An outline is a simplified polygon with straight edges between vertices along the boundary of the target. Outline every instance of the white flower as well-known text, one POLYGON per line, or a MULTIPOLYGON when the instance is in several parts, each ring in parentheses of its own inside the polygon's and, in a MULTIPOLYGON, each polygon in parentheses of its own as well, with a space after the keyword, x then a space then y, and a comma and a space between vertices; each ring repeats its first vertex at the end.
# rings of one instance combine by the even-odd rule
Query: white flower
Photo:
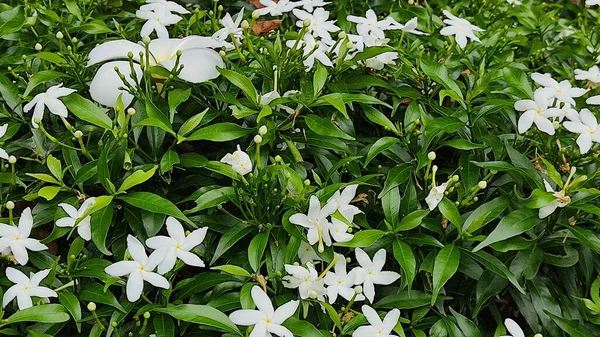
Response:
POLYGON ((177 23, 183 19, 179 16, 173 14, 166 9, 166 7, 156 6, 152 11, 140 10, 136 10, 136 17, 147 20, 142 27, 140 34, 142 37, 151 35, 155 31, 158 38, 161 39, 169 39, 169 34, 166 27, 177 23))
MULTIPOLYGON (((333 67, 333 65, 326 53, 330 47, 326 43, 322 41, 317 41, 311 34, 306 34, 303 39, 304 43, 305 41, 304 48, 300 42, 297 47, 298 49, 303 48, 303 53, 306 58, 302 63, 307 67, 306 72, 310 71, 314 65, 315 59, 322 63, 324 66, 333 67)), ((286 44, 289 48, 293 48, 296 43, 296 40, 287 40, 286 44)))
MULTIPOLYGON (((357 269, 354 269, 347 273, 346 266, 346 261, 345 257, 339 254, 336 254, 337 261, 334 267, 335 272, 328 271, 324 278, 324 281, 327 286, 327 296, 330 304, 334 303, 339 295, 340 296, 348 301, 352 300, 355 294, 354 286, 356 282, 356 277, 357 269)), ((355 301, 362 301, 366 298, 360 294, 356 296, 355 301)))
POLYGON ((257 10, 260 15, 264 15, 269 14, 272 16, 280 16, 286 13, 291 11, 295 8, 301 4, 297 2, 293 2, 289 0, 281 0, 277 2, 270 0, 259 0, 261 5, 266 6, 257 10))
POLYGON ((128 234, 127 241, 127 245, 129 253, 134 261, 119 261, 105 268, 105 272, 111 276, 118 277, 128 275, 126 289, 127 299, 131 302, 137 301, 142 295, 145 280, 156 287, 167 289, 170 287, 168 280, 157 273, 153 272, 156 267, 161 261, 162 257, 152 253, 148 258, 144 246, 134 237, 128 234))
POLYGON ((324 300, 324 296, 327 292, 324 286, 324 280, 319 278, 317 272, 312 263, 307 263, 305 268, 301 266, 289 265, 285 265, 285 270, 289 274, 283 278, 285 288, 293 289, 298 288, 301 299, 315 298, 322 301, 324 300))
POLYGON ((581 97, 588 91, 587 89, 577 88, 573 88, 571 84, 568 80, 564 80, 560 82, 560 83, 553 79, 550 74, 533 73, 531 76, 534 82, 544 87, 543 91, 544 90, 551 96, 548 98, 556 98, 558 101, 568 103, 574 106, 576 105, 573 98, 581 97))
POLYGON ((335 204, 326 204, 322 209, 321 207, 319 199, 314 195, 310 197, 308 214, 297 213, 289 217, 290 223, 302 226, 308 229, 307 238, 310 245, 313 245, 319 241, 319 251, 324 251, 323 243, 328 246, 331 246, 332 242, 329 233, 329 229, 330 223, 327 219, 327 217, 334 213, 336 208, 335 204))
POLYGON ((190 12, 180 5, 173 1, 161 0, 146 0, 146 4, 142 5, 139 10, 149 11, 159 7, 163 7, 167 10, 171 12, 175 12, 181 14, 189 14, 190 12))
POLYGON ((186 237, 184 229, 178 220, 170 216, 166 219, 166 226, 169 236, 155 236, 146 240, 146 245, 155 250, 151 255, 156 255, 162 260, 158 265, 158 274, 164 274, 172 270, 178 258, 188 265, 200 267, 205 267, 204 262, 196 255, 189 251, 202 243, 206 235, 208 228, 204 227, 193 231, 186 237))
POLYGON ((80 237, 87 241, 91 240, 91 215, 89 215, 84 218, 82 218, 86 212, 95 204, 95 199, 96 198, 92 197, 85 200, 78 210, 73 206, 69 204, 63 203, 58 204, 59 208, 60 207, 67 213, 68 217, 61 218, 56 221, 56 226, 61 227, 74 227, 77 221, 79 220, 79 223, 77 225, 77 230, 80 237))
POLYGON ((410 33, 417 35, 429 35, 429 34, 417 30, 418 22, 418 21, 417 17, 414 17, 408 21, 404 25, 394 21, 394 25, 399 29, 405 32, 410 33))
POLYGON ((522 4, 520 0, 506 0, 507 2, 508 3, 512 5, 520 5, 522 4))
POLYGON ((321 7, 330 4, 330 2, 326 2, 321 0, 302 0, 300 4, 303 8, 305 10, 312 13, 316 6, 317 7, 321 7))
MULTIPOLYGON (((3 124, 5 125, 0 126, 0 138, 4 137, 8 128, 8 124, 3 124)), ((0 148, 0 158, 3 159, 7 160, 9 159, 9 155, 8 154, 4 149, 0 148)))
POLYGON ((3 308, 16 297, 19 310, 23 310, 32 307, 33 305, 31 297, 39 297, 46 300, 50 297, 56 297, 58 296, 56 292, 48 288, 39 285, 42 280, 48 276, 50 269, 42 270, 36 273, 30 273, 30 278, 20 271, 12 267, 8 267, 5 272, 8 279, 15 284, 4 293, 2 307, 3 308))
POLYGON ((515 102, 514 107, 517 111, 524 111, 518 121, 518 129, 519 133, 525 133, 535 123, 538 129, 550 135, 555 135, 555 130, 549 118, 562 116, 565 112, 560 109, 550 107, 551 93, 543 89, 539 89, 534 92, 534 100, 526 99, 515 102))
POLYGON ((434 210, 444 197, 444 193, 449 183, 450 182, 445 182, 438 186, 436 186, 432 187, 428 195, 425 199, 426 203, 428 204, 429 210, 434 210))
POLYGON ((525 337, 525 335, 521 327, 513 320, 509 318, 505 320, 504 324, 510 335, 500 336, 501 337, 525 337))
POLYGON ((467 43, 468 39, 473 41, 480 42, 479 38, 473 32, 483 32, 484 30, 472 24, 468 21, 464 19, 456 17, 448 11, 444 9, 443 14, 448 18, 442 21, 448 26, 441 29, 440 34, 445 36, 454 35, 456 42, 460 47, 464 49, 467 43))
POLYGON ((369 326, 362 326, 357 328, 352 335, 352 337, 394 337, 397 335, 392 335, 393 330, 397 324, 400 316, 400 312, 398 309, 394 309, 387 313, 383 321, 381 319, 378 313, 372 308, 364 304, 361 309, 363 314, 369 323, 369 326))
POLYGON ((592 146, 592 142, 600 143, 600 126, 598 125, 596 117, 587 109, 582 109, 579 113, 579 117, 580 121, 567 121, 563 123, 564 127, 571 132, 580 134, 576 141, 579 147, 581 154, 584 154, 588 152, 592 146))
POLYGON ((275 310, 267 294, 259 286, 254 286, 251 290, 251 296, 258 310, 238 310, 231 313, 229 317, 232 322, 238 325, 246 326, 255 325, 250 336, 253 337, 270 337, 274 335, 282 337, 293 337, 293 333, 281 324, 295 313, 299 305, 299 301, 295 300, 286 303, 275 310))
POLYGON ((232 17, 229 13, 226 13, 224 17, 220 21, 223 26, 223 28, 219 30, 212 35, 213 38, 219 41, 224 41, 228 39, 231 34, 238 42, 244 38, 243 29, 239 27, 243 19, 244 8, 243 7, 236 17, 235 22, 232 17))
POLYGON ((302 264, 312 263, 314 261, 322 261, 322 260, 317 254, 314 250, 312 246, 307 243, 303 241, 302 241, 299 248, 298 253, 298 257, 299 257, 302 264))
POLYGON ((0 223, 0 252, 4 252, 8 248, 9 248, 17 262, 22 265, 26 265, 29 259, 27 250, 36 251, 40 251, 48 249, 48 247, 37 240, 29 237, 33 226, 33 219, 30 208, 26 208, 22 213, 17 226, 12 226, 0 223))
POLYGON ((589 70, 575 69, 574 72, 576 81, 577 80, 586 80, 590 81, 594 83, 600 83, 600 69, 598 66, 594 65, 594 66, 588 69, 589 70))
POLYGON ((42 120, 46 105, 51 113, 65 118, 69 115, 66 106, 58 98, 70 95, 71 93, 76 92, 76 90, 67 88, 62 88, 62 83, 51 87, 44 93, 38 94, 28 103, 23 108, 24 112, 28 112, 35 106, 32 118, 32 124, 35 129, 39 127, 35 120, 37 119, 42 120))
POLYGON ((586 5, 589 6, 600 5, 600 0, 586 0, 586 5))
POLYGON ((358 185, 356 184, 345 187, 342 191, 338 190, 328 199, 327 203, 332 203, 335 207, 346 220, 352 222, 355 215, 362 213, 362 211, 357 207, 351 204, 351 203, 355 196, 358 185))
POLYGON ((556 199, 551 202, 545 206, 539 209, 538 214, 539 218, 541 219, 545 218, 553 213, 558 208, 562 208, 568 205, 571 201, 570 197, 565 195, 565 191, 563 190, 556 192, 553 189, 545 179, 544 184, 547 192, 553 193, 556 199))
POLYGON ((349 226, 341 220, 332 217, 331 222, 329 228, 329 232, 334 242, 347 242, 352 240, 355 235, 348 233, 349 226))
POLYGON ((587 104, 594 105, 600 105, 600 95, 596 95, 596 96, 589 97, 586 101, 587 104))
POLYGON ((355 269, 357 269, 356 276, 356 284, 362 284, 365 297, 372 303, 375 295, 375 291, 374 284, 383 285, 388 285, 394 282, 401 277, 398 273, 391 271, 382 271, 386 261, 386 253, 385 249, 380 249, 374 256, 372 261, 366 253, 360 248, 356 248, 355 252, 356 258, 360 266, 355 269))
MULTIPOLYGON (((118 68, 130 85, 135 86, 142 76, 142 72, 139 65, 141 52, 145 54, 145 46, 126 40, 116 40, 103 43, 97 46, 90 52, 87 66, 89 66, 110 60, 121 59, 117 61, 113 61, 103 64, 97 71, 90 85, 90 92, 92 99, 106 106, 114 107, 119 94, 123 94, 122 100, 124 105, 128 106, 133 99, 132 95, 124 90, 118 90, 124 84, 114 69, 118 68), (132 51, 134 62, 133 66, 137 76, 137 82, 130 78, 131 70, 127 54, 132 51)), ((220 55, 210 48, 221 48, 224 44, 209 37, 191 36, 181 39, 156 39, 151 41, 149 46, 151 66, 160 66, 170 71, 174 69, 178 50, 182 52, 179 63, 184 66, 178 77, 192 83, 200 83, 219 77, 218 67, 224 67, 224 62, 220 55)))
POLYGON ((302 28, 305 20, 310 20, 310 25, 307 27, 310 33, 321 38, 329 40, 331 39, 330 33, 335 32, 341 29, 335 25, 335 20, 328 20, 329 18, 330 12, 320 7, 316 8, 312 14, 300 9, 294 9, 293 13, 299 20, 295 23, 298 27, 302 28))
POLYGON ((245 175, 251 172, 253 168, 251 160, 249 156, 246 152, 242 151, 239 145, 237 145, 237 150, 231 154, 229 153, 224 156, 221 160, 221 162, 231 165, 232 169, 236 172, 242 175, 245 175))
POLYGON ((385 37, 384 30, 391 30, 402 29, 403 26, 396 21, 390 17, 388 17, 383 20, 379 21, 376 14, 373 10, 369 9, 366 13, 364 18, 350 15, 345 18, 349 21, 357 24, 357 27, 356 27, 358 34, 364 37, 369 36, 376 39, 384 39, 385 37))

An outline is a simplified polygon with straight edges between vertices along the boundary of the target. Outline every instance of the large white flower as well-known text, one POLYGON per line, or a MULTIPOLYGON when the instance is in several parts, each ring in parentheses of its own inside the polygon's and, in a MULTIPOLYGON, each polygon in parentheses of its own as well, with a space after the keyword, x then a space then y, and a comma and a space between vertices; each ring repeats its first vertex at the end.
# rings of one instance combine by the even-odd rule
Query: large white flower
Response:
POLYGON ((160 6, 156 6, 152 11, 144 10, 136 10, 136 17, 147 20, 142 27, 140 34, 142 37, 149 36, 155 31, 157 36, 160 39, 169 39, 169 34, 166 27, 177 23, 183 19, 179 16, 173 14, 164 7, 160 6))
POLYGON ((556 98, 558 101, 571 104, 573 106, 577 105, 576 104, 573 98, 577 98, 582 96, 589 90, 580 88, 574 88, 568 80, 564 80, 560 82, 553 79, 550 74, 533 73, 531 76, 534 82, 544 87, 543 90, 547 92, 550 96, 550 98, 556 98))
MULTIPOLYGON (((0 138, 4 137, 8 128, 8 124, 3 124, 5 125, 0 126, 0 138)), ((7 160, 9 159, 9 155, 8 154, 4 149, 0 148, 0 158, 3 159, 7 160)))
POLYGON ((298 288, 300 296, 303 299, 314 298, 322 301, 324 300, 324 296, 327 292, 324 285, 324 280, 319 278, 318 274, 312 263, 307 263, 305 268, 301 266, 291 265, 285 265, 285 269, 288 275, 283 278, 285 287, 292 289, 298 288))
POLYGON ((189 251, 202 243, 206 235, 208 228, 204 227, 193 231, 186 237, 184 229, 178 220, 169 216, 166 221, 166 226, 169 236, 155 236, 146 240, 146 245, 150 248, 155 249, 151 256, 156 254, 162 260, 158 266, 158 270, 159 274, 164 274, 172 270, 178 258, 188 265, 200 267, 205 267, 204 262, 196 255, 189 251))
POLYGON ((27 250, 36 251, 40 251, 48 249, 48 247, 37 240, 29 237, 33 226, 33 218, 30 208, 26 208, 22 213, 17 227, 0 223, 0 252, 4 252, 8 248, 9 248, 17 262, 22 265, 28 264, 29 256, 27 250))
POLYGON ((579 121, 567 121, 563 123, 564 127, 571 132, 580 134, 576 141, 579 147, 581 154, 584 154, 588 152, 592 146, 592 142, 600 143, 600 126, 598 125, 596 117, 587 109, 582 109, 579 113, 579 121))
POLYGON ((364 304, 361 309, 363 314, 369 323, 369 326, 362 326, 356 329, 352 335, 354 337, 395 337, 392 332, 398 321, 400 316, 400 312, 398 309, 394 309, 387 313, 383 321, 381 319, 378 313, 372 308, 364 304))
MULTIPOLYGON (((358 270, 354 269, 347 273, 346 262, 345 257, 336 253, 337 261, 334 267, 335 272, 328 271, 324 278, 324 281, 327 286, 327 296, 330 304, 333 304, 337 300, 338 295, 349 301, 354 297, 355 293, 356 274, 358 270)), ((366 298, 362 294, 356 295, 355 301, 362 301, 366 298)))
POLYGON ((262 16, 268 14, 272 16, 280 16, 286 13, 291 11, 298 6, 302 4, 301 3, 288 0, 281 0, 277 2, 272 0, 259 0, 260 4, 264 6, 263 8, 257 9, 258 13, 262 16))
POLYGON ((243 19, 244 8, 237 14, 235 21, 233 19, 231 15, 227 12, 225 15, 220 21, 223 27, 212 35, 213 38, 219 41, 224 41, 228 39, 230 35, 238 41, 242 40, 244 38, 243 29, 239 27, 243 19))
POLYGON ((526 99, 515 102, 514 107, 517 111, 524 111, 518 121, 518 129, 519 133, 525 133, 535 123, 539 130, 551 135, 555 135, 555 130, 549 118, 558 117, 562 116, 565 112, 561 109, 550 107, 551 99, 551 93, 542 89, 537 89, 534 94, 534 100, 526 99))
POLYGON ((88 211, 95 203, 95 198, 92 197, 85 200, 78 210, 73 206, 69 204, 63 203, 58 204, 59 208, 60 207, 67 213, 68 217, 61 218, 56 221, 56 226, 61 227, 74 227, 77 221, 79 220, 79 223, 77 225, 77 230, 80 237, 87 241, 91 240, 91 215, 89 215, 84 218, 83 217, 86 211, 88 211))
POLYGON ((322 260, 315 251, 312 246, 307 243, 303 241, 302 241, 299 248, 298 252, 298 256, 302 264, 312 263, 315 261, 322 261, 322 260))
POLYGON ((30 273, 30 278, 20 271, 12 267, 8 267, 5 272, 8 279, 15 284, 4 293, 2 304, 3 308, 16 297, 19 310, 23 310, 32 307, 33 303, 31 297, 39 297, 46 300, 50 297, 56 297, 58 296, 56 292, 48 288, 39 285, 42 280, 48 276, 50 269, 42 270, 36 273, 30 273))
POLYGON ((65 118, 69 115, 66 106, 58 99, 61 97, 67 96, 76 91, 75 89, 63 88, 61 84, 50 87, 46 92, 38 94, 28 103, 23 108, 24 112, 28 112, 35 106, 32 118, 32 124, 35 129, 39 127, 35 120, 37 119, 42 120, 45 108, 48 107, 48 109, 51 113, 65 118))
POLYGON ((184 7, 173 1, 163 0, 146 0, 146 4, 142 5, 139 10, 144 10, 148 11, 153 10, 158 7, 162 7, 166 8, 169 12, 175 12, 181 14, 189 14, 190 12, 184 8, 184 7))
POLYGON ((331 39, 330 33, 335 32, 341 29, 335 25, 335 20, 329 20, 330 12, 325 10, 321 7, 316 8, 312 14, 300 9, 294 9, 293 13, 299 20, 295 23, 298 27, 302 28, 305 20, 309 20, 311 24, 307 27, 310 33, 314 35, 328 40, 331 39))
MULTIPOLYGON (((306 72, 310 71, 314 65, 315 59, 322 63, 324 66, 333 67, 333 65, 329 57, 326 53, 330 48, 326 43, 322 41, 317 41, 311 34, 306 34, 303 39, 305 45, 302 47, 302 43, 298 43, 297 49, 303 48, 303 54, 306 58, 304 59, 303 64, 307 67, 306 72)), ((287 40, 286 44, 289 48, 293 48, 296 43, 296 40, 287 40)))
POLYGON ((292 215, 289 219, 290 223, 302 226, 308 229, 307 239, 310 245, 313 245, 319 241, 319 251, 324 251, 323 243, 328 246, 331 246, 332 242, 329 233, 329 229, 330 223, 327 219, 327 217, 334 213, 336 209, 335 204, 326 204, 322 209, 319 200, 314 194, 310 199, 308 213, 306 214, 299 213, 292 215))
MULTIPOLYGON (((224 62, 218 53, 211 49, 220 47, 224 44, 209 37, 192 36, 181 39, 156 39, 151 41, 149 45, 150 59, 150 66, 160 66, 170 71, 174 69, 178 51, 182 51, 179 64, 184 66, 178 77, 192 83, 200 83, 219 77, 218 67, 224 67, 224 62)), ((137 44, 127 40, 117 40, 103 43, 95 47, 89 54, 88 66, 111 60, 124 60, 107 62, 98 69, 90 85, 90 94, 95 101, 113 108, 119 95, 123 93, 122 100, 124 105, 129 105, 134 97, 126 91, 118 89, 124 85, 114 68, 118 68, 130 85, 135 86, 137 82, 130 78, 131 70, 128 60, 128 53, 132 52, 137 79, 138 83, 143 75, 139 65, 140 59, 140 52, 145 55, 145 47, 141 44, 137 44)))
POLYGON ((553 189, 545 179, 544 183, 546 191, 552 193, 556 199, 551 202, 545 206, 539 209, 538 214, 539 218, 541 219, 545 218, 555 212, 556 208, 562 208, 568 205, 571 200, 569 196, 565 195, 565 191, 561 190, 557 192, 553 190, 553 189))
POLYGON ((425 200, 428 205, 429 210, 434 210, 444 197, 444 194, 446 190, 449 183, 450 182, 445 182, 438 186, 433 186, 425 200))
POLYGON ((293 333, 281 324, 295 313, 299 305, 299 301, 293 300, 281 306, 275 310, 268 295, 258 286, 254 286, 251 290, 251 296, 258 310, 249 310, 247 309, 234 311, 229 317, 232 322, 238 325, 246 326, 255 325, 249 337, 270 337, 274 335, 282 337, 293 337, 293 333))
POLYGON ((352 222, 355 215, 362 213, 362 211, 357 207, 351 204, 351 203, 355 196, 358 185, 355 184, 345 187, 342 191, 338 190, 328 199, 327 203, 332 203, 336 208, 336 210, 340 212, 342 216, 350 222, 352 222))
POLYGON ((221 162, 231 165, 232 169, 236 172, 242 175, 245 175, 253 171, 253 167, 252 162, 249 155, 246 152, 242 151, 239 145, 237 145, 237 150, 232 153, 226 154, 221 160, 221 162))
POLYGON ((448 26, 441 29, 440 34, 446 36, 454 35, 456 42, 460 47, 464 49, 469 39, 473 41, 480 42, 479 38, 475 34, 475 32, 483 32, 484 30, 472 24, 468 21, 464 19, 455 16, 447 10, 444 10, 443 13, 447 18, 442 21, 448 26))
POLYGON ((388 285, 394 282, 401 277, 398 273, 391 271, 382 271, 386 261, 386 253, 385 249, 380 249, 374 256, 372 261, 367 253, 360 248, 356 248, 355 252, 356 258, 360 266, 356 268, 356 284, 362 284, 365 297, 372 303, 375 295, 375 291, 374 284, 383 285, 388 285))
POLYGON ((127 299, 131 302, 137 301, 142 295, 145 280, 156 287, 167 289, 170 287, 168 280, 162 276, 153 271, 161 261, 162 257, 153 253, 148 258, 144 246, 134 237, 128 234, 127 241, 127 245, 129 253, 134 261, 119 261, 105 268, 105 272, 110 275, 116 277, 128 275, 126 289, 127 299))
POLYGON ((509 318, 505 320, 504 324, 510 335, 500 336, 501 337, 525 337, 525 335, 521 327, 513 320, 509 318))
POLYGON ((383 20, 379 21, 376 14, 373 10, 369 9, 366 13, 364 18, 350 15, 345 18, 349 21, 357 24, 357 30, 358 34, 364 37, 370 36, 376 39, 384 39, 385 35, 384 30, 390 30, 401 29, 402 25, 390 17, 388 17, 383 20))
POLYGON ((577 80, 585 80, 590 81, 594 83, 600 83, 600 69, 598 66, 594 65, 586 71, 586 70, 579 69, 575 69, 574 72, 576 81, 577 80))

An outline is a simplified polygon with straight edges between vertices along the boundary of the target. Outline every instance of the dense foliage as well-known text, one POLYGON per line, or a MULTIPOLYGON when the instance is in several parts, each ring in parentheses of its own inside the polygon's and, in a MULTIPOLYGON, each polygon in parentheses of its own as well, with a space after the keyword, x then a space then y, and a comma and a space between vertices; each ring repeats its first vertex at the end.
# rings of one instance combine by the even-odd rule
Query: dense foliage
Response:
POLYGON ((483 0, 429 1, 272 0, 232 1, 186 0, 179 3, 162 0, 4 0, 0 5, 0 291, 0 336, 248 336, 252 337, 515 336, 587 337, 600 335, 599 128, 596 113, 600 113, 600 20, 599 1, 483 0))

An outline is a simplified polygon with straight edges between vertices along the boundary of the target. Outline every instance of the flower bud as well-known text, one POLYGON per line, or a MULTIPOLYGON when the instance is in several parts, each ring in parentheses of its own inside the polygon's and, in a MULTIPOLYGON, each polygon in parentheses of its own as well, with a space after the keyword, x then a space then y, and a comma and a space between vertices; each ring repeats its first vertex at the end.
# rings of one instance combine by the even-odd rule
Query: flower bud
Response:
POLYGON ((338 39, 341 40, 345 39, 346 37, 346 33, 343 31, 341 31, 338 35, 338 39))
POLYGON ((261 136, 260 135, 256 135, 254 138, 254 142, 259 145, 261 144, 263 140, 261 136))
POLYGON ((250 25, 248 21, 247 20, 243 20, 240 25, 242 29, 249 29, 250 27, 250 25))
POLYGON ((219 12, 222 12, 224 9, 225 8, 221 5, 219 5, 217 9, 218 9, 219 12))
POLYGON ((83 137, 83 132, 79 130, 77 130, 76 132, 75 130, 74 136, 78 139, 83 137))
POLYGON ((453 177, 452 175, 452 181, 454 182, 458 182, 460 178, 459 177, 458 175, 454 175, 453 177))
POLYGON ((310 185, 310 181, 311 180, 308 179, 304 180, 304 184, 305 186, 309 186, 310 185))
POLYGON ((41 51, 43 47, 42 46, 40 43, 36 43, 35 46, 35 50, 37 51, 41 51))
POLYGON ((9 210, 11 210, 15 208, 15 206, 14 202, 10 201, 9 200, 6 204, 6 208, 9 210))
POLYGON ((145 312, 143 315, 143 316, 145 319, 149 319, 151 315, 150 314, 149 312, 145 312))
POLYGON ((254 10, 252 13, 252 19, 256 20, 257 19, 260 17, 260 14, 258 10, 254 10))
POLYGON ((87 306, 87 309, 92 312, 96 310, 97 308, 96 304, 93 302, 89 302, 87 306))
POLYGON ((226 56, 226 52, 222 50, 220 52, 219 50, 219 55, 223 58, 227 57, 226 56))
POLYGON ((74 44, 78 43, 78 39, 75 37, 74 36, 71 40, 72 43, 74 44))
POLYGON ((10 164, 15 164, 17 162, 17 158, 16 157, 11 155, 8 160, 10 164))
POLYGON ((364 291, 363 290, 362 286, 359 285, 355 287, 354 290, 355 294, 360 294, 364 291))
POLYGON ((276 155, 274 159, 276 163, 277 162, 281 162, 282 161, 282 157, 280 155, 276 155))
POLYGON ((555 122, 552 122, 553 127, 555 130, 559 129, 561 125, 558 121, 553 121, 555 122))
POLYGON ((350 41, 346 44, 347 49, 351 50, 352 49, 354 48, 354 43, 350 41))
POLYGON ((259 133, 261 136, 266 134, 268 131, 268 129, 266 125, 262 125, 259 129, 259 133))
POLYGON ((114 328, 116 328, 118 324, 116 323, 118 322, 115 321, 111 322, 111 326, 114 328))
POLYGON ((59 40, 62 40, 64 37, 63 33, 59 31, 58 31, 55 36, 57 36, 55 37, 59 40))
POLYGON ((481 181, 478 183, 478 187, 481 189, 485 189, 487 186, 487 182, 485 181, 481 181))
POLYGON ((308 294, 308 297, 312 299, 316 299, 318 297, 318 293, 314 290, 311 289, 308 294))
POLYGON ((539 333, 538 333, 533 336, 535 337, 543 337, 543 335, 539 333))
POLYGON ((149 36, 146 35, 142 37, 142 42, 147 45, 150 44, 151 40, 149 36))
POLYGON ((432 161, 436 159, 436 153, 432 151, 430 152, 429 152, 427 156, 430 161, 432 161))
POLYGON ((131 107, 127 109, 127 114, 131 116, 135 115, 136 114, 136 110, 132 107, 131 107))
POLYGON ((305 27, 309 27, 311 24, 311 20, 308 18, 303 21, 303 26, 305 27))

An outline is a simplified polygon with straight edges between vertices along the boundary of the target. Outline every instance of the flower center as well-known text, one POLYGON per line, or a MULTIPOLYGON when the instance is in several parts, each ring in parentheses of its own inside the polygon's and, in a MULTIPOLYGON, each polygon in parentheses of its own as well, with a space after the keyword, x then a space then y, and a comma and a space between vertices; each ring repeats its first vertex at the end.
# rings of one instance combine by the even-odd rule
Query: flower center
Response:
POLYGON ((30 290, 29 289, 29 285, 24 285, 22 289, 24 291, 30 290))
POLYGON ((21 239, 22 238, 18 235, 16 236, 14 236, 13 241, 20 241, 21 239))
POLYGON ((141 272, 145 271, 145 266, 141 265, 138 267, 139 272, 140 271, 141 272))
POLYGON ((175 249, 177 250, 181 250, 182 249, 182 245, 178 243, 178 244, 175 245, 175 249))
POLYGON ((271 318, 267 318, 264 320, 266 324, 271 324, 272 323, 272 319, 271 318))

